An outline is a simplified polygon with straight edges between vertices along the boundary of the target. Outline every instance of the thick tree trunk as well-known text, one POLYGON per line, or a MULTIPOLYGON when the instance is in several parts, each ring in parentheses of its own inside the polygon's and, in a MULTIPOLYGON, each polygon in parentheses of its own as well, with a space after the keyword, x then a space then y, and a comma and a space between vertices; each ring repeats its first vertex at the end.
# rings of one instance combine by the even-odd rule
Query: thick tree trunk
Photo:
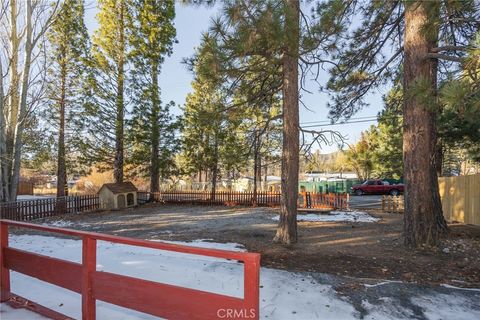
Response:
POLYGON ((9 70, 9 82, 8 103, 5 110, 4 137, 4 153, 2 154, 3 168, 3 181, 4 187, 3 191, 4 201, 10 201, 15 199, 15 196, 12 197, 10 192, 13 178, 12 172, 14 165, 13 166, 15 136, 15 132, 18 122, 19 105, 20 77, 18 70, 19 58, 20 53, 19 49, 20 39, 17 29, 17 25, 18 9, 16 0, 12 0, 10 3, 10 26, 11 24, 9 39, 10 53, 10 57, 8 66, 9 70))
POLYGON ((214 157, 211 170, 212 171, 211 180, 211 199, 215 201, 216 193, 216 184, 218 176, 218 140, 216 134, 215 136, 214 155, 214 157))
POLYGON ((33 43, 33 38, 32 11, 33 9, 31 0, 26 0, 26 15, 25 13, 26 32, 24 66, 22 76, 22 86, 20 98, 20 105, 18 115, 18 122, 15 128, 15 133, 13 165, 13 169, 12 176, 10 180, 10 200, 16 200, 18 183, 20 174, 21 155, 23 144, 22 138, 24 130, 24 127, 27 116, 27 96, 29 87, 30 73, 32 59, 33 43))
POLYGON ((65 149, 65 119, 66 77, 66 67, 64 62, 61 67, 61 82, 59 106, 59 118, 58 141, 57 168, 57 197, 62 197, 68 195, 67 177, 66 172, 65 149))
POLYGON ((9 44, 10 50, 9 73, 9 82, 8 111, 6 115, 6 151, 5 156, 7 160, 7 184, 10 185, 11 181, 11 171, 13 167, 13 153, 15 137, 15 132, 18 122, 19 105, 20 101, 19 93, 20 89, 20 77, 18 69, 20 51, 20 39, 17 30, 17 25, 18 9, 16 0, 10 0, 10 29, 9 44))
POLYGON ((5 98, 3 86, 3 78, 1 75, 3 75, 3 67, 1 59, 0 60, 0 202, 4 202, 6 196, 4 192, 5 188, 5 180, 6 176, 4 174, 4 169, 6 165, 6 162, 4 158, 6 153, 5 138, 5 133, 4 112, 4 98, 5 98))
POLYGON ((257 132, 255 132, 254 145, 254 166, 253 170, 254 174, 253 181, 253 191, 252 204, 256 206, 257 200, 258 183, 259 179, 258 177, 259 169, 258 171, 259 165, 259 136, 257 132))
POLYGON ((152 62, 152 107, 150 120, 151 132, 151 143, 150 176, 150 192, 154 193, 160 191, 159 182, 160 177, 159 172, 159 148, 160 138, 159 125, 160 105, 160 101, 158 91, 158 69, 156 65, 152 62))
POLYGON ((409 247, 416 247, 424 245, 437 245, 440 233, 445 230, 446 225, 441 209, 436 171, 436 133, 435 120, 436 116, 429 103, 434 97, 427 98, 411 94, 416 86, 428 86, 431 90, 431 94, 435 95, 436 89, 436 62, 427 58, 427 54, 435 41, 427 36, 425 29, 429 21, 425 2, 417 1, 406 6, 405 15, 405 33, 404 88, 405 92, 404 111, 404 125, 403 146, 405 194, 404 234, 405 245, 409 247))
POLYGON ((274 241, 286 244, 296 243, 297 239, 297 207, 298 185, 299 161, 299 116, 298 69, 299 35, 299 0, 286 0, 285 33, 285 51, 283 57, 283 138, 282 165, 282 178, 281 185, 282 189, 280 219, 274 241))
POLYGON ((441 139, 437 139, 436 154, 436 168, 437 176, 442 176, 443 172, 443 156, 444 158, 443 145, 441 139))
POLYGON ((266 162, 264 166, 265 167, 264 174, 264 184, 263 191, 268 191, 268 166, 266 162))
POLYGON ((122 52, 117 64, 117 70, 118 74, 117 85, 116 108, 115 137, 116 138, 115 145, 114 172, 114 179, 116 183, 123 182, 124 173, 123 175, 124 157, 124 72, 125 74, 124 67, 125 62, 124 53, 125 48, 124 21, 124 3, 120 1, 120 23, 119 27, 120 37, 120 47, 122 48, 122 52))
POLYGON ((262 191, 262 161, 261 152, 259 151, 258 159, 257 170, 257 175, 256 173, 257 179, 257 189, 261 191, 262 191))

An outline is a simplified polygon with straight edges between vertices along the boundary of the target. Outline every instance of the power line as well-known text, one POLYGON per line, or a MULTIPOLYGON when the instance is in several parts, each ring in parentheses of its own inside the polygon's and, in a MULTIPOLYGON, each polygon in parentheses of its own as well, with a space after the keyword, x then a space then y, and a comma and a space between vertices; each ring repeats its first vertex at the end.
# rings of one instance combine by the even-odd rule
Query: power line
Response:
MULTIPOLYGON (((309 124, 324 123, 331 124, 331 121, 329 120, 318 120, 314 121, 308 121, 299 123, 302 125, 305 124, 309 124)), ((367 116, 350 118, 346 121, 352 120, 356 120, 371 119, 377 119, 377 115, 373 115, 371 116, 367 116)))
POLYGON ((328 124, 322 124, 314 125, 302 126, 302 128, 322 127, 327 127, 331 126, 344 125, 356 123, 373 122, 377 121, 376 117, 375 119, 368 119, 353 121, 349 121, 340 123, 328 124))
MULTIPOLYGON (((322 127, 326 127, 333 126, 350 124, 355 123, 373 122, 378 121, 377 117, 369 119, 368 117, 359 117, 355 118, 351 118, 350 120, 344 122, 338 123, 326 123, 321 121, 317 122, 309 122, 312 123, 319 123, 317 124, 313 124, 306 126, 302 126, 302 128, 322 127), (352 120, 354 121, 349 121, 352 120)), ((393 115, 391 116, 384 116, 381 118, 386 119, 397 119, 402 117, 402 115, 393 115)))

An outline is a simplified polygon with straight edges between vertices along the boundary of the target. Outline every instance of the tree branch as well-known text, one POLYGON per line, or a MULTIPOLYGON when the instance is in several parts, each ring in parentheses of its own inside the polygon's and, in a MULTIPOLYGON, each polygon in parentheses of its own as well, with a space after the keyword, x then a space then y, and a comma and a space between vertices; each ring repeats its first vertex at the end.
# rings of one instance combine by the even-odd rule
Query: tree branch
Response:
POLYGON ((442 46, 434 48, 431 49, 431 53, 438 53, 444 51, 465 51, 469 49, 469 46, 460 46, 452 45, 448 45, 446 46, 442 46))
POLYGON ((457 62, 461 63, 464 62, 464 58, 457 57, 443 54, 435 53, 429 53, 428 52, 427 57, 434 59, 445 60, 450 61, 457 62))

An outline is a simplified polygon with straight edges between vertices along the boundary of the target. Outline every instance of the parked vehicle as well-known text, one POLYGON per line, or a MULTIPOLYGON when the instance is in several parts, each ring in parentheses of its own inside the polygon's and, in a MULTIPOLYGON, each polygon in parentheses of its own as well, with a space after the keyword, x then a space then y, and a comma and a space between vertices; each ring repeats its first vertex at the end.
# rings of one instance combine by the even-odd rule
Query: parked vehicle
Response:
POLYGON ((361 184, 358 184, 351 187, 351 192, 356 195, 360 196, 364 194, 388 194, 396 196, 404 192, 404 184, 390 184, 389 182, 378 179, 370 179, 361 184))

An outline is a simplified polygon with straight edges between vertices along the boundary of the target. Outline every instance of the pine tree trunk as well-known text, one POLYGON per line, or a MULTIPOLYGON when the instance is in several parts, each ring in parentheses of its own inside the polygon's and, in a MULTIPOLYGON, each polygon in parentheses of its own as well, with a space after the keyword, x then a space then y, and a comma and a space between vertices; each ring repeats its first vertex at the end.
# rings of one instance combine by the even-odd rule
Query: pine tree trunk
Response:
POLYGON ((260 150, 258 156, 257 173, 257 190, 258 188, 261 192, 262 190, 262 160, 260 150))
POLYGON ((404 235, 405 245, 409 247, 418 247, 424 245, 438 245, 439 235, 446 227, 441 208, 436 171, 436 142, 435 111, 429 108, 428 101, 435 97, 426 98, 410 94, 416 86, 425 85, 430 87, 433 95, 436 91, 436 62, 427 58, 427 54, 435 41, 428 37, 424 31, 429 21, 425 2, 417 1, 406 6, 405 15, 405 33, 404 88, 405 92, 404 111, 404 126, 403 145, 405 193, 404 235))
POLYGON ((117 63, 117 70, 118 74, 117 85, 116 108, 115 137, 115 147, 114 170, 114 179, 116 183, 123 182, 124 150, 124 73, 125 73, 124 69, 125 59, 124 54, 125 46, 124 9, 125 11, 123 0, 120 3, 120 23, 119 27, 120 39, 120 48, 122 48, 122 52, 117 63))
POLYGON ((215 201, 216 195, 216 184, 218 176, 218 164, 219 160, 218 153, 218 141, 217 134, 215 134, 214 151, 214 156, 211 171, 212 171, 211 180, 212 185, 211 188, 211 199, 215 201))
POLYGON ((151 157, 150 166, 151 164, 150 191, 152 193, 159 192, 159 181, 160 177, 159 172, 159 148, 160 136, 159 125, 160 105, 160 101, 158 91, 158 69, 156 65, 152 62, 152 98, 151 123, 151 157))
POLYGON ((285 45, 286 49, 283 56, 283 142, 282 160, 281 203, 280 219, 274 241, 286 244, 296 243, 297 239, 297 207, 298 185, 299 159, 299 114, 298 71, 299 33, 299 0, 286 0, 285 35, 285 45))
POLYGON ((269 191, 268 188, 268 167, 267 163, 265 163, 264 178, 264 186, 263 191, 269 191))
POLYGON ((58 141, 57 168, 57 197, 62 197, 68 195, 67 179, 66 174, 65 151, 65 109, 66 87, 66 67, 64 61, 61 67, 61 81, 59 107, 59 118, 58 141))
POLYGON ((259 158, 259 139, 258 134, 259 133, 255 132, 254 143, 254 166, 253 171, 254 175, 253 180, 253 190, 252 205, 256 205, 257 201, 258 178, 258 168, 259 162, 258 164, 259 158))

